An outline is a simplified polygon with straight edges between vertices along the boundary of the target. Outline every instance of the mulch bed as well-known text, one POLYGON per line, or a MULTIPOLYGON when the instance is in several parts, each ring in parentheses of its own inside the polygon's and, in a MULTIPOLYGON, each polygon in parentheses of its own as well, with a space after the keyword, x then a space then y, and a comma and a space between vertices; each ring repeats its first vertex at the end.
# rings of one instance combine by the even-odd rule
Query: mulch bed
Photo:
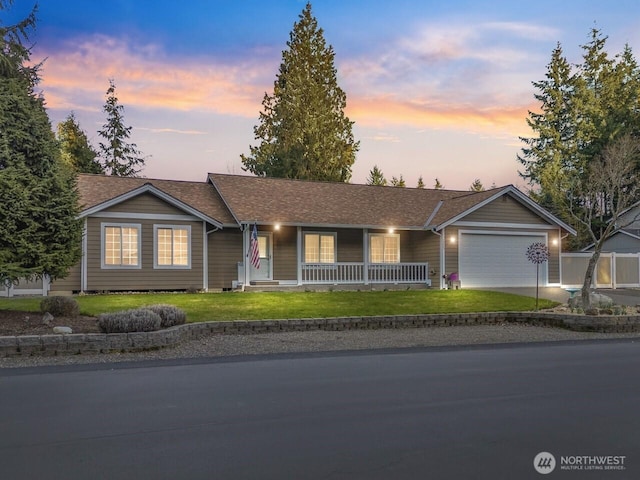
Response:
POLYGON ((71 328, 73 333, 100 333, 96 318, 87 316, 67 317, 55 317, 49 326, 42 323, 44 314, 37 312, 30 312, 6 310, 0 310, 0 336, 27 335, 40 335, 53 334, 53 327, 58 326, 66 326, 71 328))

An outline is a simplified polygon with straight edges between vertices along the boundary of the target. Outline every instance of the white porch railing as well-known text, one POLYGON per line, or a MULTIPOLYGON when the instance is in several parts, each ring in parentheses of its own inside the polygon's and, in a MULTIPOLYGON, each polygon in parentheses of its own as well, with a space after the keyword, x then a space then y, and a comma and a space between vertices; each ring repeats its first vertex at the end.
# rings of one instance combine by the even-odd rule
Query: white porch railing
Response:
POLYGON ((302 284, 352 284, 375 283, 427 283, 429 279, 429 272, 428 263, 396 263, 370 264, 365 267, 365 263, 357 262, 342 262, 333 264, 319 263, 302 263, 302 284))

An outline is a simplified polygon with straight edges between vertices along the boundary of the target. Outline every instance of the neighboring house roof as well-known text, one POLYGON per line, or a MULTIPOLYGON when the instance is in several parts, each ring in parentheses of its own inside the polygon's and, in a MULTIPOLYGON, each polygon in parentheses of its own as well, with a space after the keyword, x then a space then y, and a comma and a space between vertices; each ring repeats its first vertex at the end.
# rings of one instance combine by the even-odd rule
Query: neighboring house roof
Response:
POLYGON ((124 177, 84 174, 79 174, 78 179, 78 189, 80 194, 81 216, 92 214, 143 193, 148 192, 160 197, 177 207, 215 225, 236 225, 235 221, 215 190, 206 182, 197 182, 124 177))
MULTIPOLYGON (((639 241, 638 247, 640 250, 640 236, 637 235, 624 229, 617 229, 612 232, 609 237, 605 240, 605 244, 612 241, 616 236, 625 236, 630 238, 632 242, 635 240, 639 241)), ((582 252, 588 252, 593 251, 596 243, 592 243, 585 247, 580 250, 582 252)))

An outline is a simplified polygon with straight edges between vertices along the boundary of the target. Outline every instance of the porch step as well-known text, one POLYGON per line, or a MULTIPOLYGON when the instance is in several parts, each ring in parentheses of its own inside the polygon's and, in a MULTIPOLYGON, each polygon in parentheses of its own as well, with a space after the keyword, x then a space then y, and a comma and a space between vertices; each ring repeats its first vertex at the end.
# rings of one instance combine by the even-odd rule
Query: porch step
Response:
POLYGON ((277 286, 279 285, 279 281, 269 280, 254 280, 250 281, 250 286, 277 286))

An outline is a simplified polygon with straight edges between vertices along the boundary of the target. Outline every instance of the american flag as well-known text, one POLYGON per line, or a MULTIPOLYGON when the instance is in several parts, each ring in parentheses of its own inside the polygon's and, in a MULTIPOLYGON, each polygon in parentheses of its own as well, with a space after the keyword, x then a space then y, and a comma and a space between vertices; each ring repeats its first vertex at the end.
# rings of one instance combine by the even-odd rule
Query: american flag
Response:
POLYGON ((250 252, 249 252, 251 264, 254 268, 259 269, 260 267, 260 256, 258 239, 257 228, 256 224, 254 224, 251 236, 250 243, 250 252))

